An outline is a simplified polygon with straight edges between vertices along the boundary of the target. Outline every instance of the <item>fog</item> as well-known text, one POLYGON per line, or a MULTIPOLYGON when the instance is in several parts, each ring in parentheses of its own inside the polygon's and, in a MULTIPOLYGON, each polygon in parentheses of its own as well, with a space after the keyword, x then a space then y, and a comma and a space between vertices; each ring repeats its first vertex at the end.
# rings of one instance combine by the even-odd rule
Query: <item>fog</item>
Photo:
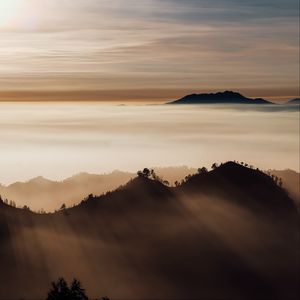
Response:
POLYGON ((263 169, 289 169, 299 170, 299 139, 299 111, 276 109, 260 106, 212 106, 132 105, 125 106, 94 103, 0 103, 0 164, 1 168, 0 182, 5 184, 42 175, 50 179, 59 180, 83 171, 95 173, 109 172, 115 169, 134 172, 146 166, 172 166, 185 165, 193 167, 210 166, 212 162, 235 160, 245 161, 263 169))
POLYGON ((112 211, 99 211, 94 215, 90 212, 82 210, 72 211, 67 215, 50 215, 25 217, 17 214, 4 216, 4 225, 8 226, 8 235, 3 237, 6 242, 1 243, 2 263, 5 271, 0 276, 3 284, 0 297, 12 296, 16 299, 23 298, 41 298, 46 294, 51 280, 63 276, 70 281, 74 277, 80 278, 91 298, 107 294, 114 299, 183 299, 188 295, 192 299, 255 299, 255 295, 274 294, 273 299, 282 299, 283 294, 288 299, 295 299, 297 259, 297 244, 285 227, 279 229, 278 220, 266 218, 229 201, 216 197, 182 195, 169 201, 167 208, 156 210, 126 209, 120 210, 114 206, 112 211))

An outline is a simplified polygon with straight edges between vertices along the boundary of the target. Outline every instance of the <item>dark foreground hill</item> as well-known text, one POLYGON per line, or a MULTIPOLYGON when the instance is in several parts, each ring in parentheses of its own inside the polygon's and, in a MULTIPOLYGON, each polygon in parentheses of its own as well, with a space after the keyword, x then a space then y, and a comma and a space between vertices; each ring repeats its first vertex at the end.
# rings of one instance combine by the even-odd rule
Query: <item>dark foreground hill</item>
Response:
POLYGON ((172 101, 167 104, 275 104, 271 102, 261 98, 256 98, 254 99, 245 97, 239 93, 231 91, 225 91, 223 92, 214 93, 192 94, 188 95, 183 97, 183 98, 173 101, 172 101))
POLYGON ((227 163, 210 172, 202 172, 188 178, 178 187, 170 187, 141 175, 115 191, 98 197, 91 196, 76 207, 52 214, 38 215, 26 210, 19 210, 0 202, 0 298, 45 298, 50 281, 62 276, 69 280, 75 277, 80 279, 91 297, 107 295, 115 299, 299 299, 299 251, 298 215, 293 202, 281 188, 268 176, 261 172, 232 163, 227 163))
POLYGON ((299 211, 300 211, 300 173, 297 172, 292 170, 286 169, 288 170, 269 170, 270 173, 282 179, 283 183, 283 188, 286 189, 290 197, 294 200, 299 211))

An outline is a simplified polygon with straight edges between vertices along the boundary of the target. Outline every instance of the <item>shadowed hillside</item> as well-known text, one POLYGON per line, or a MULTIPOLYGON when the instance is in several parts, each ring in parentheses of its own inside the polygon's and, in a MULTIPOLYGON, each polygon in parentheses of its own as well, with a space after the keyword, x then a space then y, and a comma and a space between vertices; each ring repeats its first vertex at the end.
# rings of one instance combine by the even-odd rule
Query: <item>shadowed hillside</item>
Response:
MULTIPOLYGON (((0 195, 4 198, 14 201, 18 207, 29 206, 32 210, 39 211, 42 209, 45 211, 53 211, 59 209, 64 204, 68 207, 79 203, 84 198, 91 193, 98 195, 115 189, 121 185, 126 183, 136 175, 134 173, 116 171, 106 174, 99 174, 80 173, 62 181, 54 181, 39 177, 34 178, 26 182, 17 182, 6 186, 0 185, 0 195)), ((197 170, 183 166, 175 167, 153 168, 158 175, 172 183, 180 180, 186 176, 196 171, 197 170)))
POLYGON ((287 191, 289 195, 295 202, 298 207, 299 210, 300 208, 300 174, 292 170, 270 170, 269 172, 282 179, 283 185, 283 189, 284 187, 287 191))
POLYGON ((0 262, 2 271, 0 275, 0 298, 44 298, 52 280, 63 276, 69 281, 73 278, 80 278, 90 296, 108 295, 113 299, 278 299, 299 299, 299 264, 298 249, 299 243, 298 216, 294 203, 272 178, 261 172, 233 163, 226 163, 209 172, 203 170, 174 187, 168 187, 148 174, 140 172, 138 176, 116 190, 101 196, 90 196, 75 208, 63 209, 56 213, 39 215, 0 203, 0 262))

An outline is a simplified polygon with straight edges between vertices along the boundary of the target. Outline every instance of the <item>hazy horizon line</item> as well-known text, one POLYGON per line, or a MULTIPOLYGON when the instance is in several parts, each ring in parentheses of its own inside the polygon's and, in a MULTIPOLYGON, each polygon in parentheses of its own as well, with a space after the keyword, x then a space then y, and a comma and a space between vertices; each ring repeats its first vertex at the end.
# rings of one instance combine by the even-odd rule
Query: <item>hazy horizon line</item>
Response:
POLYGON ((129 89, 107 90, 23 90, 4 90, 0 91, 0 102, 85 102, 122 103, 126 104, 135 103, 157 103, 159 104, 178 99, 186 95, 196 93, 211 93, 222 92, 226 90, 232 90, 250 98, 263 98, 278 103, 284 103, 287 101, 300 97, 299 93, 293 89, 289 91, 283 89, 282 91, 276 90, 267 90, 237 89, 231 88, 209 89, 195 89, 191 88, 181 89, 161 89, 129 89))
MULTIPOLYGON (((4 183, 0 182, 0 186, 5 187, 7 187, 13 184, 18 183, 27 183, 33 180, 40 178, 52 182, 57 182, 55 183, 63 182, 70 179, 80 175, 87 174, 85 175, 107 176, 117 172, 126 174, 125 173, 138 176, 137 175, 138 170, 134 171, 130 170, 116 169, 114 169, 110 171, 99 172, 79 171, 79 172, 68 175, 66 177, 54 179, 47 176, 39 175, 31 177, 27 179, 22 179, 2 184, 4 183)), ((197 172, 198 167, 191 166, 185 165, 171 165, 169 166, 159 166, 149 167, 149 169, 159 170, 170 169, 188 169, 192 171, 190 172, 197 172)), ((271 168, 267 169, 262 169, 260 170, 264 172, 269 171, 291 171, 300 174, 300 172, 295 169, 288 168, 278 169, 274 168, 271 168)), ((210 166, 203 166, 206 167, 210 170, 210 166)), ((223 164, 227 162, 231 161, 227 161, 223 163, 223 164)))

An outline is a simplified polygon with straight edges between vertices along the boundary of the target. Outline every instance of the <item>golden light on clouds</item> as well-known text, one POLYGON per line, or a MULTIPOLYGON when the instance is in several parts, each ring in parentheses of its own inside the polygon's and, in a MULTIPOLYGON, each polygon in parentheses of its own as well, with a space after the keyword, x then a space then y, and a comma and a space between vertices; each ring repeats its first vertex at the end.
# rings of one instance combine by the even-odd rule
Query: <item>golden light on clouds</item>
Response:
MULTIPOLYGON (((283 97, 297 97, 299 77, 298 67, 299 61, 297 0, 262 0, 246 1, 204 0, 200 1, 156 0, 117 0, 113 1, 101 0, 0 0, 0 94, 4 92, 27 91, 68 91, 72 93, 76 91, 123 91, 127 95, 121 99, 128 100, 128 90, 181 90, 176 97, 182 96, 183 92, 195 92, 223 90, 253 91, 249 96, 261 96, 282 97, 277 90, 285 90, 283 97)), ((158 95, 153 97, 160 101, 165 95, 158 95)), ((151 95, 142 95, 141 100, 147 100, 151 95)), ((9 97, 5 99, 0 95, 0 101, 14 99, 9 97)), ((109 100, 112 98, 100 97, 99 100, 109 100)))

